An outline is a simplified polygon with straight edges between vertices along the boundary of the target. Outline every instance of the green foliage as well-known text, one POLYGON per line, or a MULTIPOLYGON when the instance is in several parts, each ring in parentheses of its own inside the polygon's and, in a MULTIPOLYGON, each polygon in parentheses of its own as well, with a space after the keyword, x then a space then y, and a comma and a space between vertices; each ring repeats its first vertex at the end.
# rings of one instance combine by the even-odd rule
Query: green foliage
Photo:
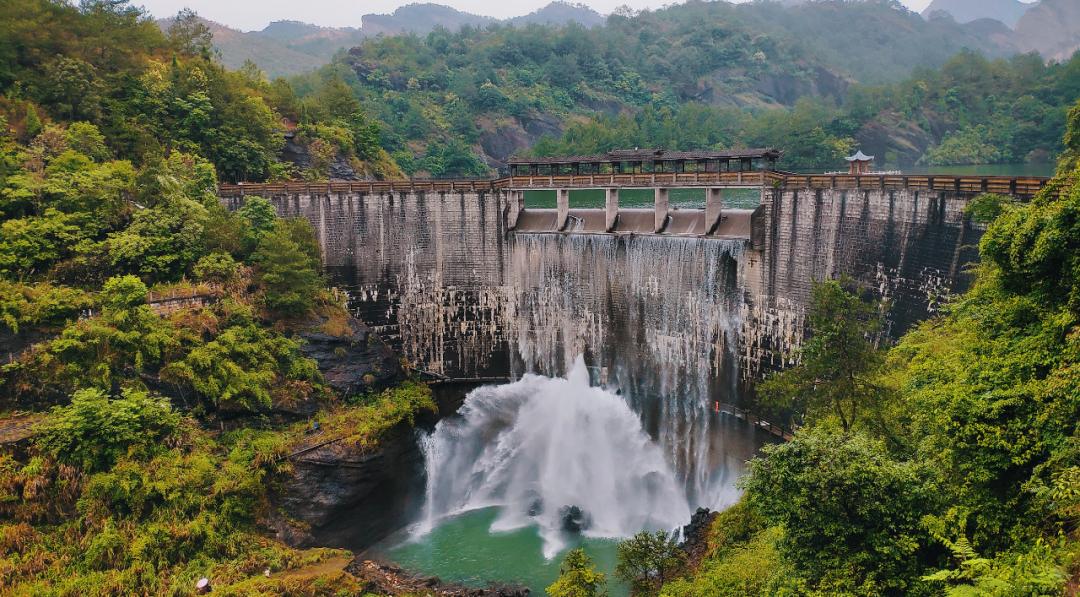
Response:
POLYGON ((999 268, 1003 282, 1007 288, 1016 292, 1029 292, 1041 302, 1066 306, 1076 313, 1080 313, 1080 189, 1074 184, 1060 199, 1052 200, 1046 195, 1021 208, 1006 210, 988 229, 980 245, 981 252, 999 268))
POLYGON ((22 277, 36 273, 63 257, 68 255, 73 245, 83 238, 82 218, 65 214, 49 207, 42 216, 7 220, 0 224, 0 274, 10 277, 22 277))
POLYGON ((203 256, 195 265, 193 271, 197 280, 222 284, 227 284, 236 280, 239 274, 239 265, 229 253, 216 252, 203 256))
POLYGON ((248 253, 254 250, 260 240, 273 230, 277 219, 276 210, 271 202, 260 197, 246 197, 244 203, 237 211, 237 215, 245 222, 245 242, 248 246, 248 253))
POLYGON ((965 207, 965 214, 969 216, 973 221, 986 224, 991 222, 1004 212, 1014 199, 1008 196, 989 193, 984 193, 973 198, 965 207))
POLYGON ((939 145, 929 149, 920 161, 930 166, 977 164, 992 164, 1007 161, 1006 156, 1001 151, 1002 142, 1007 140, 991 138, 991 130, 986 125, 978 125, 956 131, 945 136, 939 145))
POLYGON ((271 406, 275 391, 288 383, 294 391, 299 389, 296 383, 303 384, 305 394, 313 390, 311 384, 319 379, 316 363, 298 355, 296 342, 248 323, 227 328, 206 344, 194 348, 181 360, 169 364, 162 372, 163 378, 192 387, 197 393, 215 405, 241 410, 260 410, 271 406))
POLYGON ((10 282, 0 279, 0 322, 16 334, 22 328, 40 326, 56 326, 75 319, 81 311, 91 307, 94 303, 88 294, 78 289, 46 283, 28 285, 10 282))
POLYGON ((840 434, 823 427, 801 431, 791 443, 764 447, 761 457, 751 462, 751 474, 745 482, 746 499, 770 524, 785 529, 778 546, 780 553, 815 588, 869 595, 914 590, 918 577, 918 551, 927 536, 921 526, 921 517, 932 511, 934 494, 928 483, 929 471, 912 463, 894 460, 881 442, 859 434, 840 434))
POLYGON ((632 586, 636 594, 647 595, 656 595, 664 583, 673 579, 683 566, 686 554, 679 546, 675 536, 664 531, 657 531, 653 533, 642 531, 617 545, 617 563, 615 575, 632 586))
POLYGON ((141 391, 126 388, 120 396, 111 398, 99 389, 86 389, 73 393, 70 404, 52 409, 47 421, 39 428, 34 440, 42 451, 61 462, 79 467, 90 472, 109 469, 124 455, 135 454, 144 457, 161 449, 161 443, 175 433, 180 425, 180 415, 174 412, 166 400, 141 391))
POLYGON ((67 147, 96 161, 104 161, 110 159, 110 153, 106 145, 105 138, 94 124, 83 122, 74 122, 69 125, 66 132, 67 147))
POLYGON ((774 527, 752 535, 745 541, 729 547, 717 557, 703 563, 701 573, 690 578, 677 579, 664 585, 661 595, 665 597, 697 597, 703 595, 722 597, 751 597, 761 595, 793 595, 807 592, 792 588, 793 574, 781 558, 778 547, 782 534, 778 527, 774 527))
POLYGON ((604 588, 606 584, 605 574, 597 572, 591 559, 580 547, 568 552, 560 567, 560 574, 557 580, 546 588, 546 593, 551 597, 599 597, 606 594, 604 588))
POLYGON ((321 278, 317 270, 318 260, 311 252, 312 242, 301 243, 294 237, 306 230, 308 239, 314 237, 305 219, 299 226, 279 222, 273 230, 267 233, 260 239, 252 260, 256 264, 255 279, 260 286, 264 305, 273 313, 286 316, 299 316, 309 312, 314 305, 315 295, 321 286, 321 278))
POLYGON ((121 312, 133 309, 146 303, 148 293, 148 289, 144 283, 135 276, 128 275, 109 279, 104 284, 101 297, 103 306, 115 312, 121 312))
POLYGON ((845 288, 849 281, 829 280, 814 285, 809 312, 810 337, 799 350, 799 366, 774 374, 758 386, 758 392, 764 404, 785 408, 791 408, 815 418, 835 417, 844 431, 850 430, 867 410, 873 410, 882 392, 872 378, 881 356, 873 343, 880 330, 880 306, 864 300, 845 288))

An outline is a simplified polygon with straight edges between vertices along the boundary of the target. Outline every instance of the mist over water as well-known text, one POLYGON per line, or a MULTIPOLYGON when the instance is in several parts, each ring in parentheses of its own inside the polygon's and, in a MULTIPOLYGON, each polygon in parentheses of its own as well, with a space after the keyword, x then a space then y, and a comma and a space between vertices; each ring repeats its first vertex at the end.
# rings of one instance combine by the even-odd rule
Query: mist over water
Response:
POLYGON ((500 508, 490 530, 505 531, 535 525, 543 541, 543 555, 549 559, 559 553, 575 531, 568 529, 568 517, 588 537, 627 537, 643 529, 671 529, 686 523, 691 515, 683 487, 659 446, 644 432, 638 416, 619 395, 589 385, 589 374, 583 358, 577 358, 565 379, 528 375, 513 384, 476 389, 468 396, 459 417, 443 420, 424 441, 428 480, 424 518, 417 530, 420 535, 432 529, 441 519, 470 510, 495 506, 500 508))

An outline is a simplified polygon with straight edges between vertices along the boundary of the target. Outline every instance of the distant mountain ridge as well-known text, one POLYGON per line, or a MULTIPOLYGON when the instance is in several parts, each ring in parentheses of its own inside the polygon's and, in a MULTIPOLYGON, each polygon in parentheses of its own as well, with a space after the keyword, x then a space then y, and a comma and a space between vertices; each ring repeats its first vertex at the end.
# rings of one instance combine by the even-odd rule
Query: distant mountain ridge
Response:
MULTIPOLYGON (((359 44, 363 38, 378 35, 427 34, 439 26, 454 31, 466 26, 480 27, 500 23, 516 26, 541 25, 561 26, 573 23, 586 27, 602 25, 607 18, 587 6, 561 1, 555 1, 529 14, 504 20, 467 13, 448 6, 431 3, 406 4, 389 14, 367 14, 362 17, 360 27, 325 27, 291 20, 273 21, 260 31, 244 32, 213 21, 203 20, 214 34, 214 43, 221 55, 223 64, 231 68, 239 68, 247 59, 255 62, 270 77, 294 75, 314 69, 329 62, 336 52, 359 44)), ((166 30, 173 20, 168 18, 157 21, 166 30)))
MULTIPOLYGON (((479 27, 500 24, 523 27, 534 24, 560 26, 574 24, 589 28, 603 25, 608 19, 586 5, 555 1, 529 14, 505 20, 467 13, 447 6, 431 3, 416 3, 403 6, 388 14, 367 14, 362 17, 360 27, 324 27, 296 21, 274 21, 260 31, 244 32, 206 20, 214 34, 215 44, 226 66, 237 69, 247 60, 254 61, 270 78, 304 73, 328 63, 337 52, 353 47, 376 35, 427 34, 439 26, 454 31, 466 26, 479 27)), ((1027 5, 1019 0, 934 0, 922 14, 943 36, 939 46, 968 47, 995 55, 1006 55, 1020 51, 1037 51, 1049 59, 1066 59, 1080 46, 1080 0, 1045 0, 1027 5), (940 19, 943 13, 952 18, 940 19)), ((863 3, 834 0, 782 0, 741 6, 771 17, 759 21, 759 29, 778 35, 797 35, 817 33, 788 18, 775 18, 791 11, 795 15, 810 8, 837 12, 858 11, 863 3)), ((881 21, 882 26, 911 26, 903 23, 881 21)), ((922 45, 904 51, 923 53, 922 45)), ((158 22, 165 28, 171 20, 164 19, 158 22)), ((895 78, 882 72, 881 80, 895 78)))
POLYGON ((922 13, 924 17, 930 17, 935 13, 945 13, 951 16, 959 23, 967 23, 981 19, 992 19, 1002 22, 1011 28, 1015 27, 1020 18, 1036 4, 1022 2, 1018 0, 934 0, 922 13))

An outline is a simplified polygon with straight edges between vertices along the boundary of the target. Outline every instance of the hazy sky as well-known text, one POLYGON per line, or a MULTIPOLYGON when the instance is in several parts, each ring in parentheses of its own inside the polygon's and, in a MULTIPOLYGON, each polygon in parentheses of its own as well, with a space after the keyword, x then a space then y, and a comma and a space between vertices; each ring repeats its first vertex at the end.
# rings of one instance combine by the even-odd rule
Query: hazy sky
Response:
MULTIPOLYGON (((244 30, 262 29, 269 22, 279 20, 295 20, 327 26, 360 26, 362 14, 389 13, 401 5, 416 2, 430 2, 448 5, 470 13, 503 18, 524 15, 548 4, 551 0, 517 0, 513 2, 494 2, 489 0, 237 0, 133 0, 133 4, 142 4, 156 17, 174 16, 181 8, 188 7, 207 19, 244 30)), ((606 15, 617 7, 625 5, 635 9, 655 8, 673 3, 669 0, 584 0, 585 4, 606 15)), ((932 0, 900 0, 914 10, 923 10, 932 0)))

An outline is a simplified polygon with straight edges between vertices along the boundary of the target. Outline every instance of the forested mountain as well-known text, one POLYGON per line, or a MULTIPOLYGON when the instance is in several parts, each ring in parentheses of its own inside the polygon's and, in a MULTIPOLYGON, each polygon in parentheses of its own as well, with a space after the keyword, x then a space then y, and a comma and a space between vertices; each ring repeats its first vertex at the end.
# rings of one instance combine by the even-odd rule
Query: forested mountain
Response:
POLYGON ((557 137, 571 127, 561 143, 542 142, 538 152, 573 151, 619 143, 624 146, 723 147, 735 144, 766 144, 788 148, 789 166, 835 167, 837 156, 858 143, 898 163, 1035 159, 1053 152, 1060 139, 1059 123, 1065 92, 1042 96, 1024 87, 1028 84, 1067 85, 1074 75, 1072 66, 1045 67, 1037 57, 994 64, 969 53, 942 72, 920 70, 916 80, 870 88, 865 83, 906 80, 920 67, 943 65, 967 43, 989 54, 1005 52, 985 35, 984 21, 961 26, 949 19, 926 20, 891 3, 825 1, 786 8, 777 3, 732 4, 695 2, 637 15, 612 15, 604 26, 593 28, 496 27, 365 40, 327 68, 292 80, 295 93, 305 98, 337 80, 348 84, 370 114, 382 122, 384 145, 406 172, 420 175, 481 174, 503 163, 511 154, 530 151, 542 137, 557 137), (1007 152, 942 150, 932 157, 926 153, 960 130, 983 141, 992 132, 974 127, 990 124, 990 103, 994 114, 1044 130, 1012 145, 1007 152), (620 124, 638 118, 658 123, 648 134, 627 134, 620 124), (1020 97, 1032 97, 1030 110, 1010 111, 1020 97), (595 139, 581 133, 593 118, 599 119, 595 139), (829 33, 840 25, 847 32, 842 37, 829 33))
POLYGON ((691 103, 674 108, 648 107, 633 115, 604 116, 592 121, 570 123, 560 139, 542 139, 532 151, 547 155, 585 155, 622 147, 665 147, 673 149, 743 146, 772 146, 785 148, 785 168, 826 168, 841 165, 843 156, 858 147, 888 166, 979 164, 1050 160, 1060 149, 1065 112, 1080 95, 1080 54, 1065 64, 1046 65, 1035 54, 991 61, 972 53, 962 53, 938 70, 921 70, 907 81, 887 86, 852 86, 839 106, 805 97, 789 110, 770 110, 751 114, 742 110, 691 103))
POLYGON ((1001 22, 1013 28, 1020 18, 1034 4, 1021 2, 1020 0, 933 0, 923 12, 923 16, 929 16, 937 12, 943 12, 953 17, 957 22, 965 23, 980 19, 993 19, 1001 22))

